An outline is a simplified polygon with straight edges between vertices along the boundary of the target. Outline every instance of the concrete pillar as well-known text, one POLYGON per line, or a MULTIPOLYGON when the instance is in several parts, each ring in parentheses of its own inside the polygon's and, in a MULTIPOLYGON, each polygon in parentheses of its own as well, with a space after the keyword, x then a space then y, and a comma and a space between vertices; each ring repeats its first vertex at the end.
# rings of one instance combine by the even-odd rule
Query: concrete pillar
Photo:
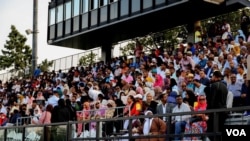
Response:
POLYGON ((112 56, 112 52, 111 54, 112 50, 112 43, 106 43, 108 44, 103 44, 102 47, 102 52, 101 57, 102 61, 106 62, 105 63, 110 60, 111 60, 112 56))

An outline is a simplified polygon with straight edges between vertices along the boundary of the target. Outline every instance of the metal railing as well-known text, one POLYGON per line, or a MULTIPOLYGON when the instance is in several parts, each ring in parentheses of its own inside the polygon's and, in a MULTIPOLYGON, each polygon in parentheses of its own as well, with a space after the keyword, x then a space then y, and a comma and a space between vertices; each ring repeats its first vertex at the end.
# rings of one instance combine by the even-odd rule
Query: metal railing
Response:
MULTIPOLYGON (((219 131, 218 117, 220 113, 230 113, 239 111, 243 111, 250 110, 250 105, 245 107, 241 107, 226 109, 216 109, 203 111, 193 112, 173 113, 162 115, 139 116, 133 117, 119 117, 110 119, 96 119, 81 121, 71 121, 64 123, 59 123, 36 125, 17 126, 11 127, 0 127, 0 140, 6 141, 7 140, 14 140, 22 141, 39 139, 39 141, 45 141, 49 140, 49 138, 55 141, 58 140, 63 141, 86 140, 112 140, 114 141, 120 139, 125 139, 130 140, 128 139, 149 138, 169 138, 170 140, 177 136, 182 137, 190 136, 209 137, 213 137, 215 141, 222 141, 222 131, 219 131), (198 114, 204 114, 204 113, 209 115, 214 116, 213 125, 207 125, 213 127, 213 132, 207 132, 200 134, 181 134, 177 135, 170 132, 165 134, 153 135, 152 134, 146 135, 139 135, 135 136, 132 132, 132 121, 135 119, 140 119, 156 117, 169 117, 185 115, 198 114), (90 124, 93 122, 97 123, 95 129, 100 129, 95 131, 95 136, 82 136, 76 137, 73 133, 75 132, 77 124, 90 124), (125 120, 129 120, 129 126, 127 131, 120 130, 120 132, 112 133, 108 136, 101 133, 106 132, 106 129, 115 127, 115 123, 118 121, 123 121, 125 120), (105 129, 101 129, 100 125, 104 125, 106 124, 110 125, 105 129)), ((168 121, 167 125, 172 129, 171 121, 168 121)), ((242 117, 242 121, 245 125, 244 117, 242 117)))
POLYGON ((39 117, 37 116, 28 116, 26 117, 18 117, 16 121, 16 126, 19 126, 24 124, 27 125, 32 123, 32 119, 35 118, 37 118, 37 121, 39 117))
MULTIPOLYGON (((49 68, 49 70, 53 70, 58 71, 60 68, 63 72, 67 71, 66 72, 73 66, 77 66, 79 64, 79 60, 82 56, 86 56, 88 54, 92 52, 97 55, 95 59, 99 59, 101 56, 101 49, 102 48, 98 47, 80 53, 64 57, 53 60, 52 59, 53 63, 52 67, 49 68)), ((18 75, 15 73, 8 72, 0 74, 0 80, 4 81, 8 81, 11 77, 18 75)))

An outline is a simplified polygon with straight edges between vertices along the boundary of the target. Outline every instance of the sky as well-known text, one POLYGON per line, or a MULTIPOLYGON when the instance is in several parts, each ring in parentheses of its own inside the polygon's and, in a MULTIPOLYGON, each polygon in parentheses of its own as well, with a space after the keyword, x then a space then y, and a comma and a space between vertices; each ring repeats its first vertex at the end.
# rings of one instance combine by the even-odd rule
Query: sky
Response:
MULTIPOLYGON (((32 47, 32 35, 26 35, 25 30, 34 28, 33 27, 33 0, 0 0, 0 50, 4 49, 4 45, 8 39, 8 35, 11 31, 10 26, 14 25, 21 34, 27 37, 27 42, 25 43, 31 47, 32 47)), ((79 53, 84 52, 83 50, 72 49, 64 47, 55 46, 49 45, 47 43, 47 34, 48 8, 48 4, 51 0, 38 0, 38 48, 37 52, 38 58, 38 64, 45 60, 45 59, 52 60, 79 53)), ((1 55, 1 50, 0 53, 1 55)))

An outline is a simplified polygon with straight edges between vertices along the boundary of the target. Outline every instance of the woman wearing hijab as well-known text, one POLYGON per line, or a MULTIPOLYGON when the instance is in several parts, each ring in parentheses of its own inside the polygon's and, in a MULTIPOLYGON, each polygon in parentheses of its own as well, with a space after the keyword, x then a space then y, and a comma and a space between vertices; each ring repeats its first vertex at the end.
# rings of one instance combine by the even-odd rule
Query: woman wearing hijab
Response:
MULTIPOLYGON (((138 133, 144 135, 162 135, 166 134, 166 131, 167 127, 165 122, 161 119, 157 117, 153 117, 155 118, 145 118, 145 120, 142 126, 136 129, 133 129, 132 133, 138 133)), ((136 139, 136 141, 164 141, 166 140, 165 137, 157 137, 153 138, 148 138, 140 139, 136 139)), ((148 111, 145 112, 145 114, 146 116, 151 115, 153 115, 153 112, 148 110, 148 111)))
MULTIPOLYGON (((91 111, 90 107, 90 103, 86 101, 86 102, 83 103, 83 108, 82 112, 79 112, 77 116, 77 120, 79 121, 84 120, 82 121, 86 120, 89 120, 90 118, 90 109, 91 111)), ((82 131, 82 123, 78 123, 77 126, 78 126, 77 131, 77 136, 79 137, 81 135, 82 131)), ((89 130, 89 124, 87 123, 85 125, 85 129, 83 130, 89 130)))
POLYGON ((246 42, 246 37, 242 30, 239 29, 237 32, 238 33, 235 37, 235 43, 239 43, 239 39, 238 41, 239 37, 242 37, 244 42, 245 40, 246 42))
MULTIPOLYGON (((185 134, 201 134, 205 132, 206 132, 207 128, 207 124, 208 116, 207 116, 204 114, 194 114, 190 119, 189 124, 186 124, 185 129, 185 134)), ((206 110, 207 106, 206 97, 205 95, 201 95, 197 97, 197 102, 194 106, 194 111, 202 111, 206 110)), ((201 137, 197 136, 193 136, 189 137, 184 137, 184 140, 201 140, 201 137)))
MULTIPOLYGON (((105 118, 114 118, 116 107, 115 101, 111 100, 108 100, 107 108, 105 114, 105 118)), ((104 125, 104 128, 103 128, 106 135, 110 136, 113 132, 114 125, 115 121, 111 120, 112 121, 106 121, 104 125)))

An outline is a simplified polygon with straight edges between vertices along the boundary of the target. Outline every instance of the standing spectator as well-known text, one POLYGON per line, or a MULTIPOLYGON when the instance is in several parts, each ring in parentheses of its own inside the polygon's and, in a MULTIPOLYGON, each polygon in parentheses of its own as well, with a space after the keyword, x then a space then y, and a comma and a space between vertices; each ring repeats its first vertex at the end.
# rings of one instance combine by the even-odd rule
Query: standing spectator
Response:
MULTIPOLYGON (((204 91, 205 91, 207 100, 207 109, 215 109, 226 108, 227 106, 227 100, 228 90, 225 84, 221 82, 222 75, 220 71, 215 71, 211 80, 212 82, 210 86, 211 87, 206 87, 204 91)), ((222 112, 218 114, 218 118, 217 119, 219 124, 218 126, 220 131, 222 132, 222 129, 221 129, 224 125, 225 117, 226 119, 226 114, 222 112)), ((208 125, 213 125, 215 119, 213 118, 213 114, 210 114, 209 116, 208 125)), ((213 126, 208 126, 208 130, 209 132, 213 132, 213 126)), ((212 139, 213 138, 209 139, 212 140, 212 139)))
MULTIPOLYGON (((250 106, 250 89, 249 82, 246 78, 248 77, 245 75, 244 76, 244 80, 245 80, 243 84, 242 83, 241 93, 241 97, 244 104, 244 106, 250 106)), ((246 111, 245 115, 246 113, 246 115, 250 115, 250 111, 248 111, 250 110, 246 111)))
POLYGON ((223 40, 227 38, 227 37, 231 35, 231 28, 229 23, 224 19, 222 22, 222 28, 221 26, 222 32, 222 38, 223 40))
POLYGON ((249 33, 248 32, 248 26, 250 21, 249 16, 247 16, 246 12, 243 10, 242 12, 240 25, 241 29, 247 38, 248 38, 249 33))
POLYGON ((53 123, 60 122, 68 122, 70 119, 70 112, 67 107, 66 108, 65 101, 63 99, 59 99, 58 101, 58 105, 54 107, 53 111, 52 112, 51 122, 53 123))
POLYGON ((71 101, 68 99, 65 100, 66 106, 68 109, 70 113, 70 121, 76 121, 76 108, 72 106, 71 101))
POLYGON ((35 70, 34 73, 34 78, 36 78, 41 74, 41 70, 39 65, 35 70))
POLYGON ((143 51, 143 47, 139 41, 140 40, 136 39, 136 43, 135 47, 136 45, 134 52, 134 53, 136 57, 140 57, 141 52, 143 51))
POLYGON ((232 92, 234 96, 233 101, 233 107, 235 107, 242 106, 241 99, 241 91, 242 83, 237 81, 236 80, 236 76, 235 74, 231 74, 230 78, 231 80, 231 85, 230 83, 227 87, 228 90, 232 92))

